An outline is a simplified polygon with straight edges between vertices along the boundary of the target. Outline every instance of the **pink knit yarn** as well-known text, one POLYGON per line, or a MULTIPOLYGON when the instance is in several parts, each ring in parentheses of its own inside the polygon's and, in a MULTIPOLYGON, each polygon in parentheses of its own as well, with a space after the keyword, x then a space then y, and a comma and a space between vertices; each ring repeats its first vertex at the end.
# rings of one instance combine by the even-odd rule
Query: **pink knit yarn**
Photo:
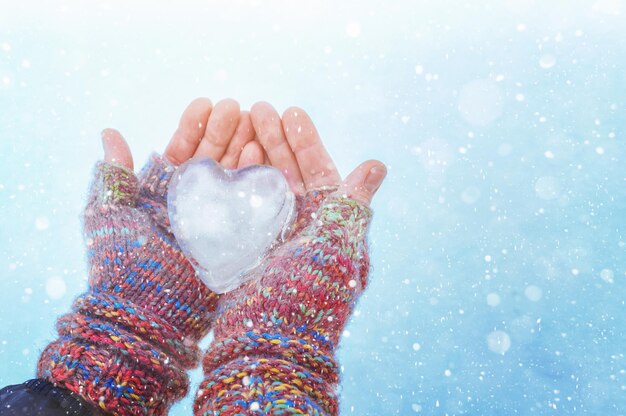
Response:
POLYGON ((70 390, 107 413, 118 415, 165 415, 173 402, 186 395, 188 388, 188 377, 184 370, 196 366, 199 358, 197 343, 210 329, 218 297, 195 278, 195 272, 180 250, 169 230, 166 212, 165 193, 174 168, 157 156, 153 156, 138 180, 131 171, 118 166, 102 163, 98 164, 84 216, 84 226, 88 252, 89 274, 89 290, 75 300, 72 312, 58 319, 57 327, 60 337, 46 347, 39 360, 38 376, 70 390))
POLYGON ((299 204, 300 213, 296 228, 289 241, 274 250, 256 271, 256 278, 237 290, 220 297, 217 319, 214 325, 215 339, 203 360, 205 379, 199 389, 195 404, 195 415, 283 414, 335 415, 339 412, 335 389, 339 380, 338 365, 334 355, 340 336, 357 300, 367 284, 369 265, 366 235, 372 211, 356 202, 326 190, 308 193, 299 204))

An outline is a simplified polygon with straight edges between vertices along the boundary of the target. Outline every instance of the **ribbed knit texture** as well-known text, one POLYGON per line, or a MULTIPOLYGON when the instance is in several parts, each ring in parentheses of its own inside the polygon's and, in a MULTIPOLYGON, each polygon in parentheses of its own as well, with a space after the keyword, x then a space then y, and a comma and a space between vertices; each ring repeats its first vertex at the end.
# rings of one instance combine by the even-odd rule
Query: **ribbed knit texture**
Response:
POLYGON ((188 389, 188 378, 184 370, 195 366, 200 357, 196 342, 209 331, 218 298, 195 277, 195 271, 183 255, 169 230, 166 205, 167 185, 174 171, 173 167, 154 154, 138 179, 131 171, 115 165, 100 163, 96 166, 87 206, 83 218, 89 265, 89 290, 74 301, 72 312, 61 317, 57 323, 59 338, 44 349, 38 365, 38 376, 70 390, 106 412, 117 415, 165 415, 173 402, 185 396, 188 389))
POLYGON ((253 272, 258 276, 242 287, 221 297, 214 326, 215 340, 203 359, 205 378, 198 391, 194 409, 196 415, 300 414, 315 415, 338 415, 338 404, 336 392, 339 376, 335 353, 340 336, 358 298, 366 286, 369 267, 366 238, 371 211, 355 201, 327 191, 313 191, 300 200, 298 206, 299 214, 292 234, 287 242, 273 250, 263 264, 253 272))

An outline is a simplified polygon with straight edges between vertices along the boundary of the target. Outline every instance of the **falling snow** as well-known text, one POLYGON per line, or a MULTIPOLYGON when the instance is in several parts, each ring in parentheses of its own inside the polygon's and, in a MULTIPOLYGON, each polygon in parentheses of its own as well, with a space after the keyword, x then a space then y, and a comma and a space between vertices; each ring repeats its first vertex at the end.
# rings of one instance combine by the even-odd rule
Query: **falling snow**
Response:
MULTIPOLYGON (((0 295, 0 387, 32 378, 41 349, 54 333, 54 321, 87 286, 86 251, 80 222, 91 166, 100 157, 99 132, 107 126, 120 128, 129 140, 137 171, 152 149, 162 152, 188 99, 209 94, 214 103, 231 95, 247 110, 256 100, 269 100, 279 113, 292 104, 308 109, 343 177, 362 161, 376 157, 387 163, 389 175, 373 202, 369 239, 372 265, 367 290, 343 333, 337 355, 341 366, 340 415, 626 415, 625 314, 626 257, 625 198, 626 123, 623 81, 626 1, 591 0, 552 2, 521 0, 470 2, 286 2, 263 0, 223 3, 217 12, 207 5, 192 10, 179 3, 146 9, 130 4, 76 2, 71 8, 28 0, 2 10, 0 36, 0 265, 2 284, 0 295)), ((188 229, 212 229, 222 239, 233 231, 231 206, 214 204, 211 222, 187 220, 188 229)), ((233 195, 246 211, 262 211, 272 204, 257 193, 241 189, 233 195)), ((169 412, 175 416, 192 414, 193 392, 169 412)), ((199 386, 201 369, 193 371, 190 393, 199 386)), ((248 403, 251 412, 262 413, 262 402, 248 403)), ((254 377, 242 377, 241 385, 252 386, 254 377)), ((253 321, 241 316, 243 326, 251 329, 253 321)))
POLYGON ((505 332, 501 331, 493 331, 487 335, 487 343, 489 350, 495 353, 500 354, 505 354, 511 347, 511 339, 509 335, 505 332))
POLYGON ((49 298, 55 300, 62 298, 65 295, 67 288, 65 280, 60 277, 51 277, 46 281, 45 288, 46 293, 49 298))

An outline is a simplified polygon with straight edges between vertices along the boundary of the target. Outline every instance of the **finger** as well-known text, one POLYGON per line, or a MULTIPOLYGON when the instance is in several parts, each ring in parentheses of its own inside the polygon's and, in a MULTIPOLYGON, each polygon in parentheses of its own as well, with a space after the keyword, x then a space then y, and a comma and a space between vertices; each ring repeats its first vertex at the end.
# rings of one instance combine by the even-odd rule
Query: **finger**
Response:
POLYGON ((104 161, 111 164, 122 166, 132 171, 134 167, 131 153, 128 145, 122 135, 118 131, 108 128, 101 132, 104 154, 104 161))
POLYGON ((369 160, 361 164, 351 173, 348 176, 340 186, 339 192, 356 201, 366 206, 369 206, 373 198, 383 181, 387 173, 387 169, 382 162, 375 160, 369 160))
POLYGON ((254 129, 250 117, 249 112, 243 110, 240 114, 239 123, 225 153, 219 162, 225 169, 234 169, 237 167, 242 151, 248 142, 254 140, 254 129))
POLYGON ((245 167, 257 164, 263 164, 264 158, 264 153, 263 149, 260 144, 256 141, 251 141, 245 145, 242 151, 239 159, 237 168, 241 169, 245 167))
POLYGON ((271 166, 271 163, 267 154, 264 149, 263 152, 263 160, 262 164, 266 165, 271 166))
POLYGON ((164 153, 164 157, 168 159, 172 164, 178 165, 185 162, 193 156, 204 134, 210 114, 212 110, 212 102, 207 98, 197 98, 189 104, 182 115, 177 129, 169 143, 164 153))
POLYGON ((230 99, 226 99, 217 103, 213 109, 209 117, 204 135, 193 157, 208 157, 214 160, 219 161, 224 154, 238 125, 240 116, 240 107, 237 101, 230 99))
POLYGON ((85 215, 90 218, 97 212, 96 206, 134 206, 137 194, 137 179, 133 172, 133 160, 128 145, 120 133, 113 129, 105 129, 102 133, 102 143, 105 155, 104 160, 96 165, 94 178, 91 184, 85 215))
POLYGON ((332 159, 325 148, 317 131, 311 119, 305 111, 296 107, 291 107, 284 112, 283 117, 283 129, 290 146, 296 158, 303 180, 306 190, 314 189, 326 186, 335 186, 341 184, 341 177, 332 159))
POLYGON ((298 164, 284 133, 280 117, 276 111, 270 104, 263 102, 258 102, 252 108, 250 114, 257 138, 267 154, 271 165, 282 171, 294 193, 299 194, 303 194, 305 190, 304 185, 298 164))

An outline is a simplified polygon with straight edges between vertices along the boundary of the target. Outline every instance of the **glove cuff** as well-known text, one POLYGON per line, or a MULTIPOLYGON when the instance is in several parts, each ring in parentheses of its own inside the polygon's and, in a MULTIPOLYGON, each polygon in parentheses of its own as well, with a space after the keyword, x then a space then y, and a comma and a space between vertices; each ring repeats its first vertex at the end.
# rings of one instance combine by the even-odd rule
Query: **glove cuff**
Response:
POLYGON ((195 414, 205 414, 218 409, 226 414, 245 414, 249 411, 260 410, 268 414, 278 413, 287 409, 299 414, 322 415, 335 415, 339 412, 335 387, 339 379, 339 369, 334 357, 333 346, 329 341, 304 327, 281 327, 265 331, 251 330, 241 335, 215 341, 204 358, 203 365, 205 380, 201 385, 196 397, 195 414), (224 390, 230 393, 224 395, 224 390))
MULTIPOLYGON (((110 414, 121 415, 166 415, 172 403, 186 395, 189 383, 188 378, 184 370, 174 365, 167 355, 161 354, 143 345, 138 345, 122 342, 120 337, 114 332, 89 332, 86 328, 79 336, 64 336, 47 346, 42 353, 38 365, 38 377, 49 381, 79 395, 86 401, 110 414)), ((106 327, 106 322, 86 319, 82 322, 78 319, 76 323, 81 323, 89 328, 106 327)))
POLYGON ((108 321, 109 326, 98 329, 105 333, 114 328, 117 335, 122 341, 150 343, 154 347, 171 357, 184 368, 191 368, 197 365, 200 355, 199 349, 195 341, 187 338, 175 327, 171 323, 157 315, 148 311, 128 300, 104 293, 94 293, 88 292, 75 299, 72 309, 77 313, 64 316, 57 322, 57 328, 61 336, 81 333, 83 329, 77 322, 77 317, 82 317, 91 321, 100 320, 108 321), (126 336, 120 336, 123 332, 126 336))

